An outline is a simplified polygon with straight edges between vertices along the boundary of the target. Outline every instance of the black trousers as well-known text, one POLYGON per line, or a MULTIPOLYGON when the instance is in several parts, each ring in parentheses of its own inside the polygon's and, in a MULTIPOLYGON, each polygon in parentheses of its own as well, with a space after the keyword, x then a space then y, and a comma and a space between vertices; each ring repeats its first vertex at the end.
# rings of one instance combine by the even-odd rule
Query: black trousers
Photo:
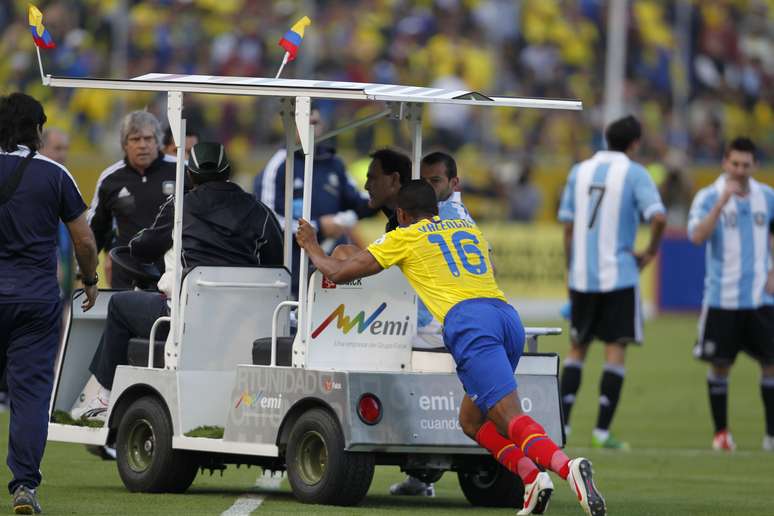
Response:
POLYGON ((53 385, 55 360, 59 344, 61 325, 61 303, 57 301, 52 303, 32 303, 0 304, 0 369, 6 369, 10 410, 9 441, 7 463, 13 477, 7 486, 11 494, 20 484, 34 490, 41 482, 40 466, 47 438, 49 406, 53 385))
MULTIPOLYGON (((108 390, 112 389, 114 373, 117 366, 128 364, 128 350, 129 340, 135 337, 148 338, 153 324, 159 317, 170 314, 165 298, 160 293, 137 291, 128 291, 114 294, 109 301, 106 324, 97 350, 90 365, 90 370, 95 376, 101 385, 108 390)), ((156 339, 165 339, 168 333, 169 324, 160 324, 156 334, 156 339)))

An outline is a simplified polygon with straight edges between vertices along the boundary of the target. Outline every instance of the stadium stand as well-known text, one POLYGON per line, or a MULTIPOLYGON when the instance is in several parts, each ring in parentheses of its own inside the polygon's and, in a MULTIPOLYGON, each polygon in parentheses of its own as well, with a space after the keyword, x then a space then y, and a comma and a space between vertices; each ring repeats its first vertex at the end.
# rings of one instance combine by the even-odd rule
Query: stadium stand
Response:
MULTIPOLYGON (((579 98, 585 103, 583 113, 500 110, 485 114, 466 110, 427 110, 425 116, 435 129, 426 133, 430 144, 443 142, 458 154, 470 193, 499 201, 478 203, 470 196, 471 211, 478 218, 506 218, 509 188, 517 184, 523 162, 552 166, 565 177, 568 164, 586 157, 601 144, 606 7, 600 0, 555 1, 529 0, 355 0, 332 2, 316 1, 308 14, 313 21, 298 59, 286 69, 283 76, 422 85, 457 85, 505 95, 579 98)), ((640 0, 630 6, 627 56, 626 107, 644 122, 643 160, 658 180, 667 173, 668 156, 681 155, 681 163, 716 164, 726 138, 745 133, 759 143, 763 166, 774 161, 774 8, 763 0, 686 1, 686 16, 678 12, 680 3, 640 0)), ((293 2, 263 2, 247 0, 55 0, 39 2, 58 48, 44 56, 47 72, 67 76, 133 77, 149 72, 274 76, 283 52, 275 43, 299 14, 293 2)), ((0 4, 0 51, 7 57, 0 66, 0 81, 8 91, 19 89, 42 98, 52 123, 76 134, 73 151, 117 152, 107 134, 115 124, 117 98, 129 109, 146 106, 159 115, 165 98, 143 95, 127 97, 100 91, 65 91, 41 87, 26 26, 26 2, 13 1, 0 4)), ((249 163, 250 172, 259 171, 268 151, 279 143, 282 133, 278 116, 267 125, 258 113, 267 113, 264 101, 235 98, 227 101, 196 97, 186 117, 208 137, 227 143, 237 161, 249 163)), ((371 148, 408 142, 397 126, 386 124, 354 132, 338 145, 353 158, 371 148)), ((539 219, 551 218, 561 184, 537 180, 545 201, 539 219)), ((352 105, 322 103, 323 115, 342 120, 354 114, 352 105)))

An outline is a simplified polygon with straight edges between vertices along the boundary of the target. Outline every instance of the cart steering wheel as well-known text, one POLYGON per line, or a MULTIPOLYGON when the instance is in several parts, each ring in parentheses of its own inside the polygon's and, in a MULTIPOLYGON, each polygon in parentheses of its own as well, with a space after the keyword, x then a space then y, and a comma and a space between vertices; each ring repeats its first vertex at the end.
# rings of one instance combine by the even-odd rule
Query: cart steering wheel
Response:
POLYGON ((162 275, 154 263, 143 263, 131 255, 129 246, 119 246, 111 249, 109 255, 113 262, 113 266, 121 269, 133 278, 135 285, 141 289, 154 288, 162 275))

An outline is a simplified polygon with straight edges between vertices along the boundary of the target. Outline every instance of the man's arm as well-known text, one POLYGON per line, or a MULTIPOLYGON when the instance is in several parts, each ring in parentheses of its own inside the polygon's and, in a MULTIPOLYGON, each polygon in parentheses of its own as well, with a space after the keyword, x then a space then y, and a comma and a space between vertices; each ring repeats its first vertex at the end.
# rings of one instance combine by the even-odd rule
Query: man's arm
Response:
POLYGON ((569 270, 571 262, 572 246, 573 235, 574 229, 574 222, 564 222, 563 242, 566 265, 566 269, 569 270))
MULTIPOLYGON (((94 278, 96 275, 96 270, 98 262, 98 253, 94 235, 87 221, 86 211, 73 220, 66 223, 72 242, 77 262, 83 277, 86 278, 94 278)), ((98 288, 96 284, 89 286, 84 285, 84 289, 86 297, 82 304, 82 308, 85 312, 94 306, 98 293, 98 288)))
POLYGON ((280 226, 273 212, 261 203, 261 208, 263 209, 265 219, 263 225, 263 231, 261 237, 261 242, 258 249, 258 253, 261 264, 268 265, 282 265, 284 262, 284 235, 280 226))
MULTIPOLYGON (((774 266, 769 271, 766 286, 766 292, 770 294, 774 295, 774 266)), ((770 225, 770 236, 769 240, 770 244, 770 254, 774 256, 774 218, 770 225)))
POLYGON ((691 242, 697 245, 704 243, 710 237, 714 231, 719 218, 725 205, 730 199, 733 194, 741 192, 741 188, 737 182, 728 180, 725 188, 718 200, 712 207, 707 215, 702 218, 689 232, 689 238, 691 242))
POLYGON ((113 228, 113 220, 112 213, 107 204, 104 191, 100 183, 97 191, 94 194, 94 198, 88 212, 87 220, 94 237, 98 252, 106 247, 110 244, 113 228))
POLYGON ((652 215, 650 222, 650 243, 644 251, 634 253, 637 264, 641 270, 645 267, 654 259, 658 252, 663 234, 666 227, 667 219, 665 213, 661 212, 652 215))
POLYGON ((339 259, 326 255, 318 243, 316 234, 312 226, 305 219, 299 219, 299 226, 296 236, 299 246, 305 250, 317 269, 321 271, 327 278, 336 283, 341 283, 376 274, 383 269, 368 251, 362 251, 347 259, 339 259))
POLYGON ((174 197, 170 196, 167 200, 160 208, 156 218, 151 226, 142 230, 133 237, 129 244, 130 254, 141 261, 148 263, 154 262, 162 258, 167 250, 171 248, 173 244, 172 237, 174 218, 174 197))

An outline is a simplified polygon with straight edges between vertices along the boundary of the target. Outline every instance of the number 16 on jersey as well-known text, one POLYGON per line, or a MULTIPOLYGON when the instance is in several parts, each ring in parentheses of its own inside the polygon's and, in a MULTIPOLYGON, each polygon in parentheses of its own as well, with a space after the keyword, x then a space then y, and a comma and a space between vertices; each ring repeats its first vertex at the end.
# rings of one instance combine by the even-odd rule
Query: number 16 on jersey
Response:
MULTIPOLYGON (((452 234, 451 239, 456 254, 465 270, 470 273, 476 275, 482 275, 488 270, 482 251, 478 248, 479 241, 476 236, 466 231, 457 231, 452 234), (471 262, 471 257, 477 258, 476 263, 471 262)), ((460 272, 449 245, 443 235, 439 234, 431 234, 427 237, 429 242, 439 246, 442 252, 447 265, 451 273, 455 277, 460 277, 460 272)))

